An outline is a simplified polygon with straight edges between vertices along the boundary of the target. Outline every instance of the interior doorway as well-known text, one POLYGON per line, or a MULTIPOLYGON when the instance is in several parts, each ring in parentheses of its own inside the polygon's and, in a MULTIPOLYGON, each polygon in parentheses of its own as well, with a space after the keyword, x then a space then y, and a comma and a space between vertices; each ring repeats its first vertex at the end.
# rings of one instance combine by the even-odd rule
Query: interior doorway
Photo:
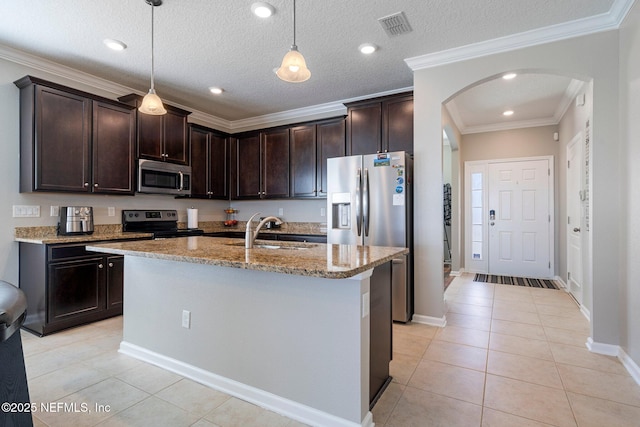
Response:
POLYGON ((583 161, 582 134, 578 133, 567 145, 567 187, 566 191, 567 215, 567 285, 569 291, 582 307, 583 299, 582 231, 583 223, 583 203, 585 196, 582 183, 583 181, 583 161))

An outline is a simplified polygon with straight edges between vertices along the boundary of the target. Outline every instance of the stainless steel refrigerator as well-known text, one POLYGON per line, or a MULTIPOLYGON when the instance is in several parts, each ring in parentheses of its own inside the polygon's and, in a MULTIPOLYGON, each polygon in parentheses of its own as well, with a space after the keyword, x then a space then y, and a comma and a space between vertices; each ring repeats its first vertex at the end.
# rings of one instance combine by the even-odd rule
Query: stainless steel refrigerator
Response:
POLYGON ((376 154, 329 158, 327 165, 328 188, 327 207, 327 241, 331 244, 353 244, 371 246, 383 246, 406 247, 411 250, 410 254, 392 260, 392 317, 394 321, 405 322, 410 320, 413 312, 412 201, 412 158, 404 152, 389 152, 376 154))

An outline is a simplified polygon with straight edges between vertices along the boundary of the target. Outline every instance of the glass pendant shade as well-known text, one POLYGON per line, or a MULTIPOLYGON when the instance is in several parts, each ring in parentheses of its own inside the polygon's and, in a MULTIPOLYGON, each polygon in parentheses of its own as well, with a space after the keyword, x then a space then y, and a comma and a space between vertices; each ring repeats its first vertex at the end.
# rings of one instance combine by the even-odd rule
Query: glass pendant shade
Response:
POLYGON ((154 7, 162 5, 162 0, 144 0, 152 7, 151 12, 151 83, 149 91, 144 97, 142 102, 138 109, 142 113, 152 115, 163 115, 167 113, 159 96, 156 94, 154 86, 154 7))
POLYGON ((154 89, 152 87, 144 97, 142 102, 138 110, 144 114, 155 115, 163 115, 167 113, 159 96, 156 94, 154 89))
POLYGON ((293 45, 288 53, 284 57, 281 66, 276 72, 277 76, 284 81, 296 83, 299 82, 303 82, 309 79, 311 75, 310 70, 306 67, 306 62, 302 54, 298 50, 296 45, 293 45))

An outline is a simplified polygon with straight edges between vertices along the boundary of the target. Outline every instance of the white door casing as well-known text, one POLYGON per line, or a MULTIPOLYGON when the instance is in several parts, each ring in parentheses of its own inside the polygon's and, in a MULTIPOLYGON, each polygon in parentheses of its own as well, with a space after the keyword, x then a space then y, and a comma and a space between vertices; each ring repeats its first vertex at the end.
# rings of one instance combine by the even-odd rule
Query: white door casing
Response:
POLYGON ((551 214, 549 194, 551 171, 549 159, 539 159, 493 163, 489 164, 489 274, 542 278, 551 278, 550 237, 551 214))
POLYGON ((567 186, 566 190, 567 216, 567 284, 569 292, 571 293, 579 304, 582 304, 583 297, 582 248, 582 222, 583 200, 584 196, 583 189, 583 163, 582 136, 579 132, 571 141, 567 146, 567 186))
POLYGON ((489 163, 488 207, 489 219, 489 266, 488 270, 490 274, 540 278, 551 278, 551 247, 553 240, 551 236, 551 208, 550 191, 552 194, 550 159, 540 159, 489 163))

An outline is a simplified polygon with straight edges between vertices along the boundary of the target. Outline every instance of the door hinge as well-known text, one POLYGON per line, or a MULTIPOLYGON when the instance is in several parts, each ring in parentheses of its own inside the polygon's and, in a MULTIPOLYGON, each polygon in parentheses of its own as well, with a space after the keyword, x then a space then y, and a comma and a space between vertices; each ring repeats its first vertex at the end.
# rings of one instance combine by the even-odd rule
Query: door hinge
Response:
POLYGON ((551 220, 551 217, 549 213, 548 217, 548 221, 550 224, 551 220))
POLYGON ((550 176, 550 167, 548 170, 548 176, 550 176))
POLYGON ((551 268, 551 264, 549 260, 548 266, 549 270, 551 268))
POLYGON ((569 272, 567 272, 567 280, 570 281, 571 277, 571 273, 569 272))
POLYGON ((570 168, 570 162, 568 159, 567 164, 567 168, 570 168))
POLYGON ((567 218, 567 224, 571 224, 569 215, 567 218))

